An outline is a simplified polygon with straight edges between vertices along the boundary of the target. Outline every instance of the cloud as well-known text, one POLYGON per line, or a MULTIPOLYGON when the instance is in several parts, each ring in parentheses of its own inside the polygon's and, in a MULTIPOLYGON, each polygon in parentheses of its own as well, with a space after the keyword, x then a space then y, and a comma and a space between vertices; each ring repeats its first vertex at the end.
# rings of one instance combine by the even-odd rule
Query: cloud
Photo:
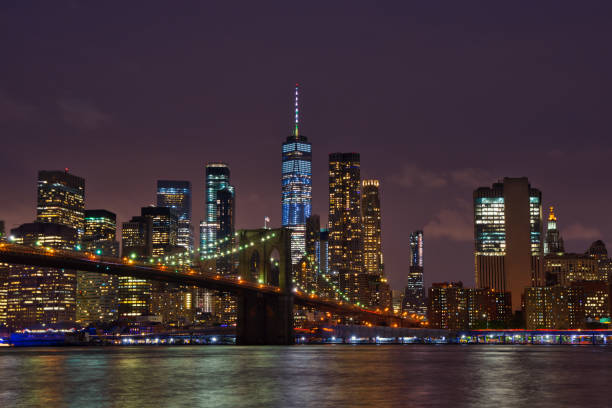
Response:
POLYGON ((579 223, 574 223, 567 227, 562 229, 561 233, 562 237, 566 240, 593 240, 597 239, 602 238, 603 234, 596 228, 590 227, 585 226, 579 223))
POLYGON ((452 209, 444 209, 440 211, 425 225, 424 230, 425 234, 431 238, 445 238, 462 242, 474 240, 474 229, 472 215, 468 208, 464 208, 460 210, 452 209))
POLYGON ((482 169, 472 168, 457 169, 449 171, 435 171, 421 168, 414 164, 405 164, 397 176, 392 180, 396 183, 404 187, 412 187, 441 188, 451 184, 473 188, 486 184, 490 184, 492 178, 489 173, 482 169))
POLYGON ((111 116, 101 111, 90 103, 74 99, 60 99, 58 103, 64 121, 68 124, 78 129, 87 131, 96 129, 111 122, 111 116))
POLYGON ((15 100, 7 95, 7 94, 0 90, 0 122, 17 121, 22 121, 28 119, 35 110, 32 106, 27 105, 15 100))

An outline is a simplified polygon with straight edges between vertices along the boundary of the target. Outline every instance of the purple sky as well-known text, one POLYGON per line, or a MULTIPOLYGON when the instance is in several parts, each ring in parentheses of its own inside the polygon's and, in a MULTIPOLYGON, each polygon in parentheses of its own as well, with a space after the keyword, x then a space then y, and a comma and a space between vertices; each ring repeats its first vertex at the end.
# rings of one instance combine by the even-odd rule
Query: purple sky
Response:
POLYGON ((291 130, 293 84, 302 84, 302 131, 313 144, 314 212, 327 219, 327 154, 334 151, 360 151, 363 176, 382 180, 383 251, 392 286, 398 288, 405 284, 409 231, 425 227, 425 283, 451 279, 473 284, 472 190, 479 185, 489 185, 503 176, 528 176, 533 186, 542 190, 545 205, 555 204, 562 233, 569 251, 584 251, 595 238, 612 243, 611 199, 612 53, 612 2, 604 1, 485 2, 390 2, 375 7, 372 2, 281 2, 266 9, 259 3, 177 1, 123 2, 28 2, 8 1, 0 3, 0 216, 10 228, 34 219, 36 170, 68 168, 86 179, 87 208, 104 208, 117 213, 119 223, 140 212, 140 207, 154 202, 156 179, 188 179, 194 186, 194 222, 203 216, 204 164, 209 161, 229 162, 237 192, 237 227, 260 227, 266 214, 280 224, 281 144, 291 130))

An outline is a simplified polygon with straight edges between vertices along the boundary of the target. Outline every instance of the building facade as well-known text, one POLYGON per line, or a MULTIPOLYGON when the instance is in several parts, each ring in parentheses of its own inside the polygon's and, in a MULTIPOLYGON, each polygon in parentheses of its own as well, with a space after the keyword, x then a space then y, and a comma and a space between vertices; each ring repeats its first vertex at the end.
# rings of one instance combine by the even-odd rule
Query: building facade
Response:
MULTIPOLYGON (((77 271, 77 322, 84 324, 96 322, 111 322, 118 319, 118 277, 111 275, 97 273, 77 271)), ((99 209, 85 210, 85 230, 81 245, 83 250, 99 255, 113 257, 119 257, 119 245, 116 239, 116 215, 110 211, 99 209)))
POLYGON ((427 311, 426 298, 424 283, 424 235, 422 230, 418 230, 411 233, 409 238, 410 252, 410 261, 408 279, 404 292, 403 305, 403 309, 411 314, 416 314, 425 315, 427 311))
POLYGON ((291 257, 292 265, 297 265, 306 253, 306 221, 311 215, 312 203, 312 146, 306 137, 299 132, 299 90, 296 85, 295 92, 294 128, 291 136, 288 136, 282 146, 281 193, 282 219, 282 226, 288 228, 292 231, 291 244, 291 257))
POLYGON ((332 277, 338 284, 346 296, 353 302, 359 301, 361 292, 368 286, 367 276, 362 276, 363 266, 363 245, 362 236, 363 232, 361 216, 361 196, 360 157, 358 153, 331 153, 329 157, 329 235, 328 242, 329 260, 328 267, 332 277))
POLYGON ((38 187, 37 216, 36 221, 46 223, 54 223, 68 226, 77 230, 78 238, 80 240, 84 233, 85 189, 85 181, 83 178, 70 174, 66 168, 65 171, 38 171, 38 187))
POLYGON ((496 183, 491 187, 481 187, 474 191, 475 256, 475 279, 477 287, 494 289, 501 292, 510 292, 512 297, 512 311, 522 310, 522 295, 526 287, 538 285, 542 277, 542 196, 540 191, 531 187, 527 178, 504 178, 503 182, 496 183))
POLYGON ((191 183, 188 181, 162 180, 157 180, 157 206, 172 208, 176 213, 178 220, 178 224, 177 245, 185 248, 189 250, 193 250, 193 236, 191 224, 191 206, 192 196, 191 183))
POLYGON ((525 304, 526 326, 526 330, 547 329, 557 329, 561 330, 574 329, 582 329, 586 327, 584 289, 580 286, 554 286, 550 287, 530 287, 525 289, 525 304))
MULTIPOLYGON (((140 316, 146 316, 150 314, 152 284, 148 280, 131 277, 126 277, 120 276, 118 279, 118 311, 119 319, 124 320, 133 320, 140 316)), ((125 258, 146 262, 151 259, 153 252, 152 244, 153 226, 153 221, 151 217, 135 216, 130 221, 122 223, 122 242, 121 255, 125 258)))
POLYGON ((381 239, 381 212, 379 186, 379 180, 362 180, 362 195, 361 206, 363 227, 363 272, 370 275, 383 276, 384 272, 383 265, 383 257, 381 239))
POLYGON ((564 254, 564 243, 557 226, 557 218, 554 212, 554 207, 551 206, 549 209, 549 213, 547 227, 546 238, 544 244, 544 255, 553 254, 564 254))

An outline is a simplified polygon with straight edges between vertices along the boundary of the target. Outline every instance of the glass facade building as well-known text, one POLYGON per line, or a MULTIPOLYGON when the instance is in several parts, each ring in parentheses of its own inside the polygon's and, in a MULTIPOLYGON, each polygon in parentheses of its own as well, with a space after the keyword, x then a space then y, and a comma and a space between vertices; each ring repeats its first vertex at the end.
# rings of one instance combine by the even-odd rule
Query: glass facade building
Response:
POLYGON ((232 236, 234 232, 235 204, 235 189, 230 183, 230 168, 226 163, 213 162, 207 164, 205 173, 206 195, 205 218, 200 225, 200 247, 202 256, 213 256, 222 250, 219 247, 218 242, 232 236))
POLYGON ((282 193, 281 197, 282 213, 282 226, 292 230, 291 245, 291 252, 292 264, 296 265, 306 253, 306 220, 311 216, 312 204, 312 148, 306 137, 299 133, 299 120, 298 87, 295 91, 295 122, 293 135, 289 136, 282 145, 282 174, 281 183, 282 193))
POLYGON ((79 239, 84 235, 85 179, 68 173, 67 169, 64 171, 38 171, 38 180, 37 222, 61 224, 76 229, 79 239))
POLYGON ((171 208, 176 211, 178 219, 178 226, 177 245, 185 248, 191 250, 193 249, 193 237, 191 225, 191 184, 189 181, 157 180, 157 206, 171 208))
POLYGON ((540 191, 531 187, 527 178, 504 178, 503 182, 496 183, 491 187, 481 187, 474 191, 475 271, 475 279, 477 287, 494 289, 501 292, 511 292, 513 311, 521 310, 521 297, 525 288, 539 284, 542 272, 542 196, 540 191))
MULTIPOLYGON (((118 278, 112 275, 97 273, 77 271, 77 321, 83 324, 95 322, 112 322, 118 318, 118 304, 117 300, 118 278)), ((119 246, 116 240, 116 214, 106 210, 85 210, 85 230, 82 243, 83 250, 100 255, 114 257, 119 256, 119 246)))
POLYGON ((410 252, 410 261, 408 279, 403 298, 403 309, 409 313, 424 314, 427 312, 426 307, 426 303, 424 281, 424 235, 422 230, 418 230, 411 233, 409 238, 410 252))

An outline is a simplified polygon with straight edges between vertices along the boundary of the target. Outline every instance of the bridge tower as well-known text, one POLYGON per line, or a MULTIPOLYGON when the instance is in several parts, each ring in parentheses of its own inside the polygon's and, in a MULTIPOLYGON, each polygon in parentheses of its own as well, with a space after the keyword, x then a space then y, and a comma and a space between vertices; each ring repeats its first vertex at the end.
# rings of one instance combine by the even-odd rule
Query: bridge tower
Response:
POLYGON ((238 272, 241 278, 248 281, 277 286, 280 290, 279 294, 256 293, 249 291, 238 297, 237 326, 236 344, 247 345, 289 345, 294 343, 293 322, 293 296, 291 250, 291 231, 285 228, 272 229, 241 230, 237 232, 237 238, 239 245, 252 242, 254 244, 239 252, 239 263, 238 272))

